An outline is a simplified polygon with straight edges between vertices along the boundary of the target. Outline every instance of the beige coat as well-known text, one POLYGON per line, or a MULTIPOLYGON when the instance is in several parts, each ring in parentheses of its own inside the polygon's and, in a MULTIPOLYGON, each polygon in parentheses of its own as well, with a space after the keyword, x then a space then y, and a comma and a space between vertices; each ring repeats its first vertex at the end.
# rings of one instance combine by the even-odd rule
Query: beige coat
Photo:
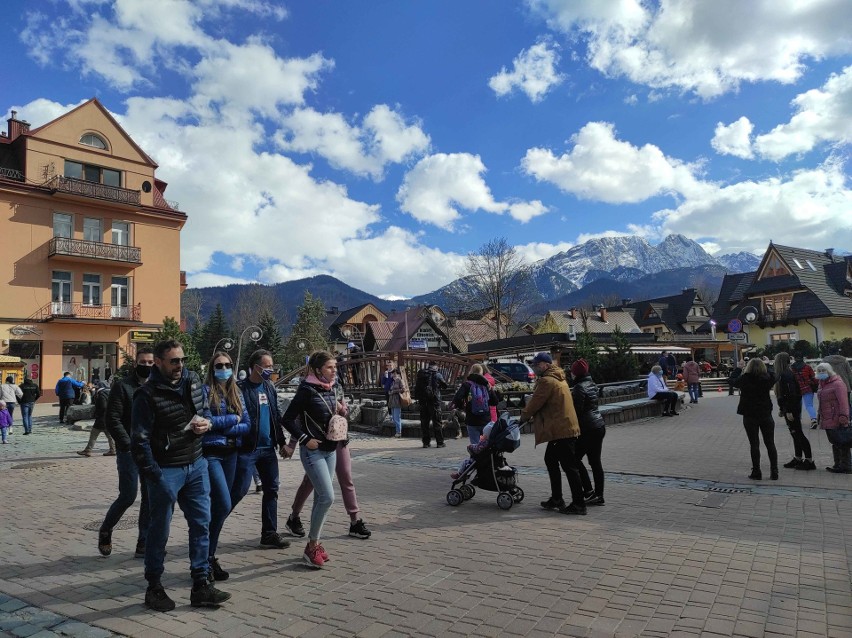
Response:
POLYGON ((535 445, 561 439, 578 437, 580 433, 579 422, 573 403, 572 397, 563 371, 559 368, 551 365, 536 382, 534 393, 521 413, 521 420, 526 421, 532 419, 535 437, 535 445))

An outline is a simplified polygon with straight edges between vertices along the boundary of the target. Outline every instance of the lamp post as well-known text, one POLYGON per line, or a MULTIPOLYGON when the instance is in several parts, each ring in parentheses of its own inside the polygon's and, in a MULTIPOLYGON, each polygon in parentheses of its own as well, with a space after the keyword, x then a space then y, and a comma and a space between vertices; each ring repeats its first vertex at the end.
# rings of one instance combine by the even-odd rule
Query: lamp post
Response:
POLYGON ((230 337, 226 337, 219 340, 215 345, 211 354, 212 358, 212 354, 219 350, 220 343, 222 346, 222 350, 228 352, 233 349, 233 342, 230 337))
MULTIPOLYGON (((736 318, 742 320, 744 327, 755 322, 759 316, 759 310, 753 306, 745 306, 738 311, 736 318), (742 317, 743 312, 747 313, 742 317)), ((739 362, 738 343, 734 340, 735 365, 739 362)), ((748 340, 748 333, 744 331, 744 332, 748 340)))
POLYGON ((255 343, 262 338, 263 334, 262 330, 256 326, 250 325, 243 330, 238 341, 238 347, 236 363, 237 368, 239 368, 241 360, 241 351, 243 339, 247 332, 251 331, 248 337, 255 343))

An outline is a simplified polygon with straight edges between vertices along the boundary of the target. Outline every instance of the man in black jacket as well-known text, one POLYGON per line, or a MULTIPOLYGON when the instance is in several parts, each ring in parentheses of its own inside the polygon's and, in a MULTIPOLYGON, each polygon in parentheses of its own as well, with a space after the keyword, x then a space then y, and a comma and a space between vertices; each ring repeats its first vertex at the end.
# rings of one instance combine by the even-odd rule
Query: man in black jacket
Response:
POLYGON ((217 606, 230 598, 230 594, 217 590, 209 580, 209 555, 210 489, 207 461, 202 454, 202 435, 209 430, 210 422, 202 417, 204 406, 202 383, 198 376, 184 367, 186 360, 181 342, 167 340, 157 344, 154 350, 154 366, 148 379, 134 394, 132 409, 132 452, 140 472, 146 479, 149 494, 150 522, 145 549, 145 577, 148 582, 145 605, 156 611, 172 611, 176 605, 167 595, 161 583, 165 551, 174 504, 178 503, 187 520, 189 531, 189 551, 193 584, 190 600, 192 606, 217 606))
POLYGON ((447 384, 440 372, 435 362, 430 362, 429 367, 418 371, 415 384, 415 396, 419 404, 422 444, 425 449, 431 446, 431 430, 434 429, 436 447, 440 448, 445 447, 443 435, 443 425, 441 411, 442 401, 440 391, 446 388, 447 384))
POLYGON ((115 442, 119 495, 108 510, 99 532, 98 550, 102 555, 107 556, 112 552, 112 531, 126 511, 136 501, 137 485, 141 488, 141 502, 138 520, 138 534, 135 554, 138 559, 144 557, 149 520, 148 492, 144 477, 140 475, 131 453, 131 417, 133 394, 147 379, 154 364, 153 348, 148 347, 137 348, 134 370, 125 377, 114 382, 111 389, 106 409, 105 424, 106 431, 115 442))

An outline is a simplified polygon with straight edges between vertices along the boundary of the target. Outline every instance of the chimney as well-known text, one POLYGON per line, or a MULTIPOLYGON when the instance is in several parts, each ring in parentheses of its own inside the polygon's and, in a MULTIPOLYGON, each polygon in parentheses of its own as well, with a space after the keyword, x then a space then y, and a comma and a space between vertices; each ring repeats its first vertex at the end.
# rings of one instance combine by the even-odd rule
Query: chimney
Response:
POLYGON ((576 319, 576 308, 572 308, 568 310, 568 315, 572 320, 575 319, 576 319))
POLYGON ((607 323, 608 319, 608 313, 607 308, 602 305, 601 305, 599 309, 599 315, 602 322, 607 323))
POLYGON ((825 251, 826 256, 830 259, 833 259, 834 249, 835 248, 827 248, 825 251))
POLYGON ((8 126, 8 138, 13 141, 22 134, 29 132, 30 124, 24 120, 17 120, 17 111, 12 110, 11 113, 11 117, 7 120, 8 126))

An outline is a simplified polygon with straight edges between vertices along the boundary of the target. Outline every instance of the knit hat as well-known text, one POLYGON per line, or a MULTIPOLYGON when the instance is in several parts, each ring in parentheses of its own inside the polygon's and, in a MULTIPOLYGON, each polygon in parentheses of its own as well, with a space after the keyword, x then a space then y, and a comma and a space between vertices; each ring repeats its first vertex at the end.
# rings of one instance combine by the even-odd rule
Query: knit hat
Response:
POLYGON ((532 361, 533 365, 537 364, 541 362, 545 362, 552 365, 552 358, 549 353, 543 352, 538 352, 534 357, 532 361))
POLYGON ((589 374, 589 365, 585 360, 581 358, 574 362, 571 367, 571 373, 573 377, 578 378, 586 376, 589 374))

